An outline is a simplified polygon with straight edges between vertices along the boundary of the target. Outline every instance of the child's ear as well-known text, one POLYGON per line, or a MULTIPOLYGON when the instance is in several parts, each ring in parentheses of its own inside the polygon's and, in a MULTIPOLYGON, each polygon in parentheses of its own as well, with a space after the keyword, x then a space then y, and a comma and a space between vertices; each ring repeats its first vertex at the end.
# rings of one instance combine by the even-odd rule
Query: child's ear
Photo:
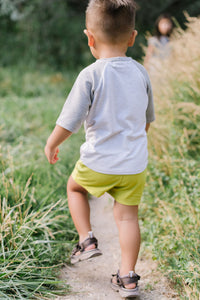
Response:
POLYGON ((92 33, 86 29, 85 28, 84 33, 87 37, 88 39, 88 46, 90 47, 94 47, 95 42, 94 37, 92 33))
POLYGON ((132 47, 134 45, 135 39, 138 33, 136 30, 133 30, 129 39, 128 43, 128 47, 132 47))

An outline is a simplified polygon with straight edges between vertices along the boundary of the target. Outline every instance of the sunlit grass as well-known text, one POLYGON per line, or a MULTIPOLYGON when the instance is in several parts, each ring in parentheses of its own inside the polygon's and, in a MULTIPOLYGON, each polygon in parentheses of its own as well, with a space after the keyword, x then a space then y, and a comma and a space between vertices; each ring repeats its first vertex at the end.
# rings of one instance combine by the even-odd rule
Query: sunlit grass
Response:
POLYGON ((143 228, 144 245, 150 247, 153 253, 153 258, 159 262, 159 266, 169 278, 174 286, 180 293, 180 299, 198 300, 200 288, 200 219, 200 104, 200 53, 199 49, 200 27, 200 18, 189 18, 188 31, 177 30, 171 43, 172 51, 171 57, 165 61, 160 62, 159 66, 151 78, 153 84, 156 113, 156 122, 152 126, 149 139, 150 162, 149 166, 148 181, 141 213, 143 228))
POLYGON ((82 133, 72 136, 70 140, 61 147, 60 162, 55 166, 49 165, 44 155, 45 142, 53 127, 74 79, 74 74, 57 74, 49 72, 32 72, 24 71, 22 75, 20 70, 0 69, 1 82, 0 97, 1 104, 0 119, 0 228, 0 299, 49 299, 57 295, 66 294, 69 288, 64 282, 59 281, 59 270, 68 260, 72 246, 71 244, 77 236, 70 217, 66 197, 66 182, 76 160, 79 156, 79 147, 83 140, 82 133))

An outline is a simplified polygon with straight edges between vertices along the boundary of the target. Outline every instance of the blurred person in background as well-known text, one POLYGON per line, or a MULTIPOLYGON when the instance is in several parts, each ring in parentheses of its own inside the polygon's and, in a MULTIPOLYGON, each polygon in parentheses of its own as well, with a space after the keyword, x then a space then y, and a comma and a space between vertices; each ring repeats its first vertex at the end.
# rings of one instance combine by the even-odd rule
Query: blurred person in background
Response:
POLYGON ((170 47, 169 45, 170 37, 172 33, 174 26, 172 19, 169 14, 161 14, 157 19, 155 23, 154 35, 148 39, 148 45, 145 56, 144 61, 144 66, 149 70, 147 71, 152 72, 158 63, 170 55, 170 47))

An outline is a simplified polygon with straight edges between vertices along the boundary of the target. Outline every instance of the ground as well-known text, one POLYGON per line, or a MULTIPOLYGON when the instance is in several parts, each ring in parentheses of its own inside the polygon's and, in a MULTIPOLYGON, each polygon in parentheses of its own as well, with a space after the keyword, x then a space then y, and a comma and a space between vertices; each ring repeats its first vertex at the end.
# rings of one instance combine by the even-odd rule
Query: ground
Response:
MULTIPOLYGON (((91 221, 94 234, 98 239, 99 243, 99 247, 102 251, 104 255, 80 262, 73 266, 67 266, 61 271, 61 276, 71 287, 71 293, 66 296, 60 297, 56 300, 105 300, 103 299, 114 300, 121 299, 118 293, 112 290, 110 286, 110 282, 111 274, 115 273, 119 267, 120 257, 120 252, 117 229, 113 217, 112 210, 113 200, 108 197, 108 195, 105 195, 99 198, 91 198, 90 202, 91 212, 91 221)), ((145 258, 140 255, 136 268, 136 271, 141 277, 139 284, 141 295, 139 299, 142 300, 164 300, 169 299, 178 300, 177 293, 170 288, 167 279, 157 271, 157 264, 149 258, 145 258)))

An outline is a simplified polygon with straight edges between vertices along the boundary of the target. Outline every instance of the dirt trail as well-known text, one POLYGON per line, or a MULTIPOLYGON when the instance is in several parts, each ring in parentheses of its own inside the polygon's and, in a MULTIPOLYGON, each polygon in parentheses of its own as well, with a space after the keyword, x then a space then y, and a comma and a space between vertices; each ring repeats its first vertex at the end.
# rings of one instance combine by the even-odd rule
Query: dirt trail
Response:
MULTIPOLYGON (((120 251, 117 230, 113 217, 112 210, 112 201, 106 194, 100 198, 93 198, 90 200, 91 214, 91 221, 93 228, 94 235, 98 238, 99 243, 99 247, 102 251, 104 255, 93 258, 87 261, 78 262, 75 266, 67 266, 63 268, 61 276, 71 287, 71 292, 69 295, 57 298, 57 300, 102 300, 106 299, 111 300, 116 300, 121 299, 118 293, 112 290, 110 286, 110 280, 111 274, 116 272, 119 267, 120 251)), ((140 256, 136 267, 136 271, 141 277, 139 283, 141 295, 139 299, 142 300, 155 300, 178 299, 175 292, 171 290, 165 277, 162 276, 156 269, 156 263, 151 260, 143 260, 140 256)))

